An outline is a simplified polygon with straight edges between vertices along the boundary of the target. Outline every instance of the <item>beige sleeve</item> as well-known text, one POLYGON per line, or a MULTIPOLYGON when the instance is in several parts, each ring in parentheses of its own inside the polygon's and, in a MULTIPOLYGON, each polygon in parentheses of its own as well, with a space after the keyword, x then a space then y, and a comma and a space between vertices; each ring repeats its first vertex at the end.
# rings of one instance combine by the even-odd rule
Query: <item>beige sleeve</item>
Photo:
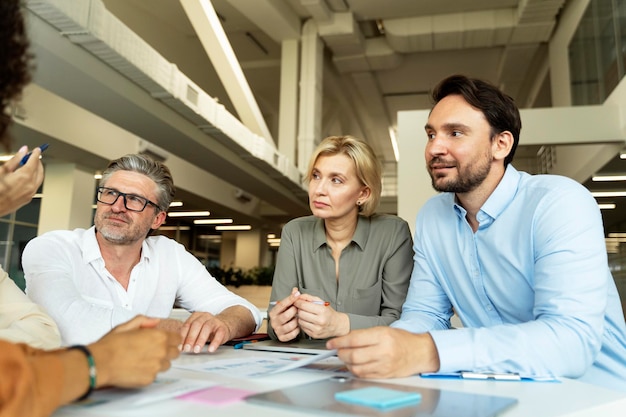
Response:
POLYGON ((59 330, 54 321, 44 312, 42 308, 30 300, 13 281, 4 270, 0 269, 0 339, 18 343, 25 343, 31 346, 44 349, 51 349, 58 348, 61 342, 59 330))

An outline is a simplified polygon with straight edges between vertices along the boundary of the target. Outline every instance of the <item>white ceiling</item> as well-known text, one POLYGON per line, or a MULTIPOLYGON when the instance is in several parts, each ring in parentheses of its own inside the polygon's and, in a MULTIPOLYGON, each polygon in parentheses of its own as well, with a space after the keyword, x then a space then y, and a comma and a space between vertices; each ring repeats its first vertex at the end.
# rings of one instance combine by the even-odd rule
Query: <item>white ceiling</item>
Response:
MULTIPOLYGON (((533 107, 550 105, 546 87, 547 75, 542 69, 546 60, 546 46, 565 0, 488 0, 474 1, 442 0, 425 1, 389 0, 214 0, 212 2, 275 140, 279 107, 281 41, 297 36, 303 22, 312 19, 317 23, 327 50, 327 69, 324 73, 323 134, 352 133, 369 141, 385 161, 394 159, 388 131, 389 126, 395 126, 395 114, 401 110, 429 107, 428 91, 444 76, 460 72, 491 81, 503 88, 519 102, 533 107), (529 98, 530 86, 541 85, 541 95, 529 98), (346 99, 352 108, 345 108, 346 99)), ((218 98, 232 113, 236 112, 179 2, 172 0, 103 0, 107 8, 212 96, 218 98)))

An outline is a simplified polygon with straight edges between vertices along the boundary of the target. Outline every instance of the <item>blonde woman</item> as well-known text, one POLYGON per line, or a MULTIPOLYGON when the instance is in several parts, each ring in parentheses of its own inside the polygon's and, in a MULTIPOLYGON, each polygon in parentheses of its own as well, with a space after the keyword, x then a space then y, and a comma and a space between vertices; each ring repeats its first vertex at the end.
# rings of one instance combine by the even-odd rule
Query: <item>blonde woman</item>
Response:
POLYGON ((309 204, 313 215, 295 219, 286 224, 282 231, 270 302, 268 332, 272 338, 285 342, 304 336, 310 338, 321 339, 348 334, 350 330, 390 324, 399 318, 409 283, 413 260, 412 240, 408 224, 397 216, 375 214, 381 195, 381 165, 370 146, 362 140, 349 136, 331 136, 322 141, 312 156, 305 180, 308 184, 309 204))

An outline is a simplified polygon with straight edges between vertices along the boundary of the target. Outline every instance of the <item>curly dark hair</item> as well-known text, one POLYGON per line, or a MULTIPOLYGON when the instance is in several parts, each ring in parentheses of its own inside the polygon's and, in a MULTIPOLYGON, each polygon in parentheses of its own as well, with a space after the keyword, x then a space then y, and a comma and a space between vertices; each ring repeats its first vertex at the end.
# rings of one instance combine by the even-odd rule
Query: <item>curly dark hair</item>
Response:
POLYGON ((31 75, 32 55, 29 51, 29 41, 26 34, 24 21, 21 9, 21 0, 1 0, 0 5, 0 64, 2 68, 0 75, 1 110, 0 115, 0 141, 5 148, 10 148, 10 138, 6 135, 6 131, 11 122, 11 116, 7 113, 11 101, 19 97, 25 85, 31 81, 31 75))

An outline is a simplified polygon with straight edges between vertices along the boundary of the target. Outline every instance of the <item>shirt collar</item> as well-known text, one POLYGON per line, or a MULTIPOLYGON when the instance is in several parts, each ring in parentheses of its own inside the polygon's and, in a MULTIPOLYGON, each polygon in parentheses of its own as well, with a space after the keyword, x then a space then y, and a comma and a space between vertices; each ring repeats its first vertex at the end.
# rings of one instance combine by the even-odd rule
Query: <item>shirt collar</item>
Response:
POLYGON ((514 198, 517 192, 519 183, 521 176, 519 172, 510 164, 506 168, 504 175, 498 185, 481 208, 481 210, 492 218, 495 219, 502 213, 514 198))
MULTIPOLYGON (((498 185, 485 202, 477 215, 477 219, 481 227, 486 226, 496 219, 505 209, 514 198, 517 192, 521 178, 521 174, 509 163, 504 174, 498 185)), ((455 193, 450 193, 449 197, 454 204, 455 211, 460 218, 464 218, 467 213, 465 209, 457 203, 455 193)))
MULTIPOLYGON (((86 264, 99 259, 103 259, 96 237, 96 233, 95 226, 93 226, 83 234, 82 239, 83 260, 84 260, 86 264)), ((148 261, 151 256, 151 249, 148 243, 149 238, 145 238, 142 243, 142 257, 148 261)))
MULTIPOLYGON (((366 245, 370 230, 370 218, 358 215, 357 226, 351 241, 356 243, 362 250, 366 245)), ((315 251, 324 245, 327 244, 326 237, 325 228, 323 219, 318 218, 314 227, 314 234, 313 238, 314 242, 313 246, 315 251)))

